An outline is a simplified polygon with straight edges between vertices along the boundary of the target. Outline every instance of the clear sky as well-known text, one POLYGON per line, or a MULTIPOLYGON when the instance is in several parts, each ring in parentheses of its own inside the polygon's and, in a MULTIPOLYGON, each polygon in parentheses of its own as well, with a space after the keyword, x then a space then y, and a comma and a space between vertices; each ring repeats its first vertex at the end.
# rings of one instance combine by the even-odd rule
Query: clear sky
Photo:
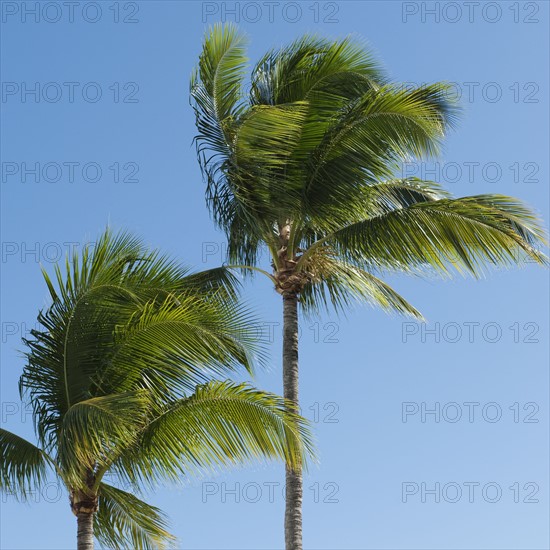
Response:
MULTIPOLYGON (((18 402, 17 384, 23 365, 20 336, 33 325, 37 310, 48 302, 38 263, 49 269, 71 248, 94 239, 106 224, 129 229, 200 270, 223 262, 223 237, 213 227, 204 203, 204 190, 193 147, 194 123, 188 100, 188 78, 200 50, 203 31, 211 22, 236 20, 249 35, 251 59, 308 31, 339 38, 353 32, 367 40, 395 80, 420 83, 444 80, 455 82, 464 111, 460 127, 449 137, 441 160, 404 168, 411 175, 442 180, 455 195, 497 192, 521 197, 549 220, 548 2, 402 2, 398 1, 300 2, 194 2, 166 1, 77 3, 43 2, 34 15, 35 2, 2 2, 2 394, 2 427, 33 439, 30 417, 18 402)), ((391 281, 430 321, 424 326, 360 306, 344 320, 331 316, 301 323, 301 397, 304 414, 314 421, 321 462, 307 474, 304 487, 304 546, 309 549, 537 549, 549 548, 548 271, 529 264, 522 269, 492 272, 483 282, 462 279, 449 282, 391 277, 391 281)), ((189 482, 182 488, 162 488, 148 498, 169 514, 173 531, 186 549, 273 549, 283 547, 283 468, 277 465, 249 467, 189 482)), ((77 527, 65 493, 52 484, 29 505, 4 496, 1 507, 2 549, 74 548, 77 527)), ((246 297, 265 319, 264 336, 273 335, 270 369, 257 375, 256 385, 280 393, 281 303, 265 280, 246 283, 246 297)))

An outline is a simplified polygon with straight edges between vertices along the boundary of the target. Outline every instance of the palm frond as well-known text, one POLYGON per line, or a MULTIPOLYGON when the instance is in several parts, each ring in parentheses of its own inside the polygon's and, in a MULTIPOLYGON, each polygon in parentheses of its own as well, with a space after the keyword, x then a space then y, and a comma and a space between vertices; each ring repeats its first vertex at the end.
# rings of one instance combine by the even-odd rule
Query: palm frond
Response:
POLYGON ((64 415, 58 446, 58 459, 61 467, 67 476, 67 480, 72 487, 79 488, 86 479, 82 472, 89 470, 101 469, 112 462, 113 455, 132 445, 138 438, 140 432, 147 423, 152 404, 148 393, 142 390, 92 398, 72 405, 64 415))
POLYGON ((389 85, 368 92, 361 98, 347 104, 345 108, 335 114, 330 127, 326 129, 322 140, 316 148, 312 150, 307 163, 307 174, 305 188, 307 203, 313 211, 321 205, 351 197, 367 182, 374 182, 392 177, 401 162, 437 154, 448 124, 447 111, 452 111, 452 107, 444 104, 448 94, 445 86, 440 83, 417 90, 408 90, 389 85))
POLYGON ((154 392, 158 400, 188 393, 198 384, 206 382, 213 374, 227 374, 245 368, 252 374, 255 360, 262 362, 264 358, 263 344, 257 337, 258 320, 246 307, 237 303, 201 300, 193 295, 172 295, 164 302, 149 302, 138 308, 124 326, 118 327, 115 334, 116 349, 97 383, 105 392, 109 388, 122 388, 129 389, 139 384, 154 392))
POLYGON ((224 303, 237 300, 242 286, 241 282, 232 270, 222 267, 218 267, 207 270, 188 274, 182 281, 184 285, 183 289, 185 293, 189 294, 193 292, 204 299, 213 299, 224 303))
MULTIPOLYGON (((249 319, 236 301, 239 282, 229 269, 220 268, 192 274, 187 268, 160 252, 147 250, 139 240, 124 232, 115 235, 108 229, 92 249, 86 246, 78 260, 67 261, 64 272, 60 265, 55 268, 55 284, 46 273, 45 278, 53 300, 52 305, 38 315, 43 329, 31 331, 32 338, 24 340, 28 348, 27 363, 20 381, 21 396, 28 394, 33 405, 39 442, 49 451, 53 448, 64 415, 72 405, 95 395, 106 376, 105 371, 111 372, 112 358, 120 355, 121 342, 115 338, 116 327, 134 326, 136 318, 144 309, 150 313, 164 309, 193 311, 193 304, 198 302, 193 323, 198 324, 215 337, 219 347, 226 339, 226 357, 235 349, 251 369, 252 349, 248 356, 239 346, 238 337, 242 335, 241 347, 247 347, 247 332, 243 327, 249 319)), ((144 349, 145 356, 135 357, 135 366, 140 365, 143 373, 145 361, 153 354, 144 349)), ((170 359, 169 366, 177 364, 180 371, 185 364, 181 355, 170 359)), ((165 339, 153 346, 158 350, 164 344, 165 356, 169 354, 169 347, 165 339)), ((122 391, 112 385, 108 387, 101 386, 105 394, 122 391)), ((204 365, 196 364, 192 368, 196 373, 204 365)), ((196 378, 195 383, 205 381, 205 376, 196 378)), ((218 366, 222 352, 217 350, 218 366)), ((250 342, 251 348, 259 343, 250 342)))
POLYGON ((196 83, 202 85, 213 101, 214 110, 219 120, 223 120, 230 116, 235 115, 235 110, 238 106, 238 102, 242 99, 240 88, 244 70, 247 60, 245 56, 245 37, 234 24, 214 24, 207 32, 203 44, 203 49, 199 61, 196 83))
POLYGON ((306 285, 300 295, 300 300, 306 314, 310 315, 318 313, 322 306, 327 312, 331 307, 340 313, 345 313, 353 303, 365 302, 389 312, 408 315, 423 321, 422 314, 385 282, 364 270, 354 265, 342 262, 330 252, 321 250, 302 268, 312 273, 312 281, 306 285))
MULTIPOLYGON (((253 388, 246 384, 214 381, 197 388, 195 394, 167 405, 160 415, 150 424, 143 434, 143 438, 128 455, 120 457, 121 470, 128 473, 127 463, 137 465, 129 480, 149 481, 168 476, 175 480, 179 475, 231 466, 247 461, 265 459, 283 459, 291 467, 305 466, 307 458, 313 456, 313 445, 307 421, 291 412, 283 398, 253 388)), ((117 463, 112 468, 117 470, 117 463)))
POLYGON ((232 192, 238 204, 243 206, 256 225, 262 225, 264 219, 278 219, 300 202, 301 190, 300 186, 293 186, 291 178, 286 177, 291 171, 299 169, 299 161, 293 154, 301 141, 303 126, 309 106, 304 101, 289 104, 272 106, 261 105, 252 107, 242 118, 236 130, 233 145, 233 158, 227 172, 228 177, 232 183, 232 192))
POLYGON ((48 458, 42 450, 26 440, 4 429, 0 429, 0 491, 10 494, 15 498, 24 500, 28 495, 40 490, 41 485, 45 479, 49 462, 48 458))
POLYGON ((111 549, 118 549, 153 550, 174 547, 175 537, 167 531, 167 522, 165 516, 161 510, 140 500, 135 495, 102 482, 99 487, 99 508, 94 517, 94 533, 100 543, 111 549))
POLYGON ((195 113, 198 133, 195 139, 200 165, 207 183, 208 190, 207 199, 213 207, 216 220, 220 219, 226 206, 220 197, 228 198, 231 193, 228 180, 223 176, 222 166, 232 155, 231 143, 234 123, 242 110, 242 74, 247 61, 244 50, 245 38, 234 25, 217 25, 212 27, 205 37, 199 63, 192 76, 190 86, 190 101, 195 113))
POLYGON ((304 35, 285 47, 277 50, 271 50, 261 58, 252 71, 251 104, 274 105, 304 100, 312 100, 319 106, 330 102, 338 104, 342 99, 354 97, 378 86, 387 79, 373 54, 364 44, 350 36, 335 42, 315 35, 304 35))
MULTIPOLYGON (((482 195, 455 199, 444 199, 416 204, 352 224, 327 236, 311 248, 322 246, 323 242, 329 242, 344 258, 376 268, 406 270, 428 266, 443 274, 449 274, 452 267, 461 273, 468 272, 475 276, 481 275, 485 263, 505 266, 521 264, 526 258, 542 265, 549 263, 547 257, 535 247, 546 245, 545 233, 535 215, 516 199, 498 195, 482 195)), ((314 253, 310 251, 304 257, 314 253)))

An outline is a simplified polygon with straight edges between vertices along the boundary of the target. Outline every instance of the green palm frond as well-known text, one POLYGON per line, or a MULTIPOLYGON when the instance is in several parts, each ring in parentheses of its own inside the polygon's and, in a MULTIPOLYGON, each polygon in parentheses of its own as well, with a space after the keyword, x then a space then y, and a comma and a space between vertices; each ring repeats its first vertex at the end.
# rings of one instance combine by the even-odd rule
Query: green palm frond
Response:
POLYGON ((198 66, 191 77, 190 90, 191 104, 195 112, 197 123, 200 128, 200 137, 195 140, 202 169, 208 184, 208 199, 212 205, 216 221, 224 218, 224 211, 228 208, 224 201, 219 201, 220 195, 228 198, 231 192, 228 182, 224 177, 222 168, 227 159, 232 157, 232 134, 235 120, 241 112, 242 88, 241 82, 243 70, 247 60, 244 54, 244 36, 232 25, 215 25, 207 33, 198 66))
POLYGON ((306 118, 308 106, 307 102, 295 102, 282 105, 270 106, 262 105, 252 107, 242 119, 236 132, 234 147, 235 153, 235 162, 240 170, 243 165, 251 170, 256 167, 262 170, 280 168, 286 164, 298 144, 301 134, 302 126, 306 118))
POLYGON ((499 195, 478 196, 419 203, 350 225, 329 235, 312 248, 320 246, 323 241, 328 242, 344 257, 353 262, 362 262, 374 268, 406 270, 428 266, 443 274, 449 274, 451 266, 460 273, 468 272, 475 276, 482 275, 485 263, 507 266, 517 264, 526 258, 541 264, 547 264, 547 257, 534 246, 546 243, 545 233, 536 217, 520 201, 499 195))
POLYGON ((340 261, 331 254, 322 251, 310 260, 303 268, 313 273, 313 281, 305 286, 300 296, 302 306, 307 315, 317 314, 322 307, 327 311, 331 305, 338 313, 345 313, 354 302, 366 302, 381 308, 385 311, 408 315, 423 321, 422 314, 387 284, 370 273, 356 266, 340 261))
POLYGON ((67 472, 68 480, 72 487, 80 488, 85 470, 106 467, 112 460, 113 454, 131 446, 138 438, 141 431, 147 423, 152 404, 149 395, 142 389, 137 391, 91 398, 73 405, 64 415, 58 446, 58 458, 63 471, 67 472))
POLYGON ((206 47, 202 51, 199 66, 200 83, 204 86, 207 93, 213 97, 215 105, 215 110, 221 120, 233 114, 237 104, 241 97, 241 83, 247 59, 245 53, 246 39, 236 26, 229 24, 225 25, 215 24, 207 31, 204 43, 206 47))
MULTIPOLYGON (((165 476, 176 478, 183 473, 216 469, 223 466, 232 466, 245 461, 268 459, 284 459, 289 466, 296 467, 305 463, 307 456, 312 456, 313 445, 307 422, 302 418, 289 411, 283 398, 253 388, 246 384, 213 381, 198 388, 192 396, 167 404, 162 412, 143 433, 143 438, 129 455, 121 457, 122 470, 129 471, 123 465, 129 461, 140 466, 128 480, 150 480, 165 476)), ((117 464, 113 464, 113 470, 117 472, 117 464)))
POLYGON ((41 449, 24 439, 4 429, 0 429, 0 490, 11 495, 15 498, 24 500, 28 495, 40 490, 41 485, 45 479, 50 460, 41 449))
POLYGON ((160 399, 168 398, 188 393, 198 384, 203 383, 211 376, 236 372, 244 366, 251 374, 256 360, 264 361, 264 354, 255 329, 259 322, 246 307, 237 303, 224 303, 203 300, 198 302, 196 295, 171 295, 163 303, 148 302, 136 309, 125 325, 117 328, 115 334, 116 349, 98 382, 105 391, 110 387, 129 388, 140 382, 160 399))
POLYGON ((293 230, 292 242, 300 243, 305 249, 321 235, 332 232, 354 222, 382 215, 421 202, 428 202, 452 197, 439 183, 413 178, 401 178, 369 183, 353 189, 344 194, 345 189, 335 189, 330 192, 335 196, 333 201, 324 199, 309 210, 309 217, 306 222, 296 224, 293 230), (311 235, 314 229, 316 238, 308 239, 308 234, 311 235))
POLYGON ((350 103, 339 112, 335 113, 333 123, 325 130, 322 140, 310 153, 307 163, 304 188, 308 204, 313 211, 321 205, 342 200, 346 204, 366 183, 391 178, 401 162, 437 154, 448 124, 442 107, 430 97, 446 97, 446 87, 442 84, 422 88, 426 95, 414 90, 399 89, 391 85, 367 92, 364 96, 350 103))
POLYGON ((102 482, 99 487, 99 509, 94 518, 94 533, 101 544, 112 549, 159 550, 175 546, 175 537, 167 531, 167 522, 165 516, 161 510, 140 500, 135 495, 102 482))
POLYGON ((43 275, 53 300, 49 308, 39 314, 39 322, 46 329, 31 331, 34 340, 25 341, 32 351, 28 356, 29 362, 21 379, 20 389, 31 393, 31 401, 38 407, 58 405, 58 414, 85 395, 91 375, 96 369, 96 348, 106 345, 110 337, 109 328, 117 314, 116 307, 139 301, 129 284, 125 284, 124 277, 139 270, 145 255, 145 249, 139 240, 124 232, 114 235, 108 229, 91 249, 91 245, 85 246, 79 259, 76 253, 72 261, 66 260, 64 273, 59 265, 55 266, 55 283, 44 270, 43 275), (79 369, 68 369, 72 359, 80 365, 79 369), (42 383, 45 372, 48 376, 48 385, 42 383))
POLYGON ((317 106, 339 103, 342 99, 354 97, 378 86, 386 80, 384 73, 374 56, 364 44, 350 36, 336 42, 314 35, 305 35, 282 49, 270 51, 262 57, 252 70, 252 79, 251 100, 252 104, 274 105, 304 100, 312 100, 317 106))
POLYGON ((444 198, 450 198, 450 194, 441 185, 436 182, 423 180, 416 178, 405 178, 378 182, 363 189, 366 195, 364 202, 368 205, 364 209, 370 216, 407 206, 420 202, 425 202, 437 200, 444 198))
POLYGON ((232 270, 222 267, 214 268, 194 273, 188 273, 183 280, 184 286, 183 291, 188 294, 195 293, 197 297, 204 299, 215 300, 223 304, 237 300, 242 285, 239 279, 232 270))
MULTIPOLYGON (((261 256, 261 246, 267 241, 271 246, 275 240, 275 235, 273 230, 265 226, 265 220, 254 219, 254 213, 251 215, 243 205, 238 204, 238 212, 231 216, 231 222, 227 229, 228 237, 228 248, 227 253, 228 259, 231 264, 240 264, 248 266, 255 266, 261 256)), ((244 277, 252 275, 250 270, 244 270, 242 273, 244 277)))

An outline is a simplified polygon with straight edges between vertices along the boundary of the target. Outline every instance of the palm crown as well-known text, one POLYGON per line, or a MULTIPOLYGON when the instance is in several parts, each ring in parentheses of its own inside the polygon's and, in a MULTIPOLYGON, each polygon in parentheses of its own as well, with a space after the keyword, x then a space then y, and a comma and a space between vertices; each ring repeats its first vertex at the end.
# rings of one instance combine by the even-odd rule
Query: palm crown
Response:
POLYGON ((297 467, 311 447, 308 431, 301 418, 286 411, 283 399, 242 384, 212 380, 212 375, 225 375, 243 366, 251 370, 253 357, 260 351, 252 329, 253 317, 236 301, 235 280, 224 268, 193 274, 157 252, 150 252, 136 239, 124 233, 113 235, 108 231, 93 247, 67 263, 65 273, 57 266, 55 283, 44 273, 53 304, 38 316, 44 330, 34 330, 28 344, 27 363, 20 381, 21 393, 32 400, 38 447, 5 430, 0 430, 0 488, 22 497, 42 483, 50 467, 68 490, 74 515, 94 514, 95 534, 108 547, 157 548, 171 542, 162 513, 133 495, 104 481, 105 474, 113 475, 135 490, 197 471, 263 457, 285 459, 291 467, 297 467))
POLYGON ((429 268, 446 275, 454 269, 480 275, 483 263, 507 265, 528 257, 541 264, 547 260, 537 249, 545 236, 535 215, 517 199, 499 195, 480 195, 453 199, 437 182, 398 177, 402 162, 438 153, 443 136, 456 119, 457 108, 449 99, 448 86, 442 83, 407 89, 389 82, 367 48, 349 38, 334 42, 308 35, 281 49, 268 52, 252 69, 249 94, 244 94, 246 61, 244 37, 232 26, 216 26, 207 34, 200 60, 190 86, 198 133, 196 137, 201 166, 207 181, 207 198, 215 221, 227 232, 230 262, 252 266, 258 261, 259 246, 267 245, 273 266, 273 280, 279 293, 297 293, 306 309, 329 303, 342 307, 353 297, 371 300, 386 308, 419 316, 416 310, 373 274, 382 270, 414 271, 429 268))

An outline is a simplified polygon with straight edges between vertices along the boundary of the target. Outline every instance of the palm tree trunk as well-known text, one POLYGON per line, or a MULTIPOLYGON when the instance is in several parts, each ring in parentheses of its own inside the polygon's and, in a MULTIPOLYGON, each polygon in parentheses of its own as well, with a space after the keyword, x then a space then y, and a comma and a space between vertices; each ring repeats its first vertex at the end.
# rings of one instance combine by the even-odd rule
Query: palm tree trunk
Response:
POLYGON ((77 514, 77 550, 94 550, 93 529, 93 513, 86 513, 82 512, 77 514))
MULTIPOLYGON (((297 307, 298 301, 297 294, 283 294, 283 379, 284 397, 295 404, 297 413, 299 409, 298 386, 298 314, 297 307)), ((286 550, 302 550, 302 504, 303 492, 301 471, 293 471, 286 467, 286 498, 285 521, 285 544, 286 550)))

